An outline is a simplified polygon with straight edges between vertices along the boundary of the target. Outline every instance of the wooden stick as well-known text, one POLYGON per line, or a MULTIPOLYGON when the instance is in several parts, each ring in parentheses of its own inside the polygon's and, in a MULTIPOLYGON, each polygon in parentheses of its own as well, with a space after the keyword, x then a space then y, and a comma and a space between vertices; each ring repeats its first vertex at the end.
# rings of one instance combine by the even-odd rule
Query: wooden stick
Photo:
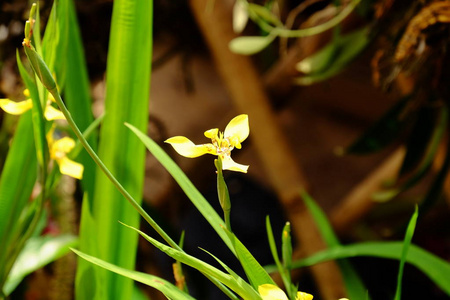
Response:
MULTIPOLYGON (((231 17, 231 7, 227 1, 215 1, 213 10, 206 11, 208 0, 190 0, 190 6, 208 45, 217 67, 230 93, 231 98, 239 112, 246 112, 249 116, 251 131, 251 139, 264 165, 268 177, 281 202, 292 225, 294 235, 308 256, 326 247, 318 234, 316 226, 300 198, 299 191, 307 187, 306 181, 274 115, 269 104, 269 99, 265 93, 260 74, 256 71, 249 57, 233 54, 228 48, 228 44, 236 35, 232 32, 231 17)), ((310 268, 322 295, 321 299, 337 299, 345 296, 342 277, 334 261, 314 266, 310 268)))
POLYGON ((339 234, 345 233, 350 227, 367 214, 376 203, 371 198, 372 194, 377 191, 380 191, 383 181, 396 175, 401 165, 406 151, 402 146, 391 155, 376 169, 367 176, 360 184, 353 188, 351 192, 345 197, 333 211, 330 218, 336 232, 339 234))

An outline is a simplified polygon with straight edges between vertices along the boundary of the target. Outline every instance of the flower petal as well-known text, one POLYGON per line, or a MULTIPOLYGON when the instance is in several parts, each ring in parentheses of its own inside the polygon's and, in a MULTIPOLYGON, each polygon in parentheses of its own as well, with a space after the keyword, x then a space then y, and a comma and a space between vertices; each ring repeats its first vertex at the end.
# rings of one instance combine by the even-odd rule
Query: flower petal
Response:
POLYGON ((187 138, 182 136, 177 136, 168 139, 164 142, 171 144, 172 146, 180 155, 191 158, 197 157, 206 154, 211 154, 216 155, 216 151, 212 144, 208 144, 196 145, 191 141, 187 138))
POLYGON ((47 105, 44 114, 46 119, 49 121, 60 119, 65 120, 65 117, 63 113, 59 110, 50 105, 47 105))
POLYGON ((18 102, 12 101, 8 99, 0 99, 0 107, 6 112, 10 114, 17 115, 23 114, 25 112, 32 108, 32 100, 28 99, 24 101, 18 102))
POLYGON ((258 291, 261 296, 263 300, 288 300, 288 299, 285 293, 280 288, 275 285, 269 284, 263 284, 258 287, 258 291))
POLYGON ((74 147, 76 142, 72 139, 68 137, 64 137, 62 138, 57 140, 53 142, 51 146, 50 153, 52 158, 56 159, 58 156, 62 156, 60 153, 68 154, 74 147))
POLYGON ((303 292, 300 291, 297 293, 296 300, 311 300, 313 299, 313 295, 303 292))
POLYGON ((65 156, 56 160, 59 166, 59 167, 61 174, 64 174, 72 177, 78 179, 82 179, 83 172, 85 167, 81 164, 71 160, 65 156))
POLYGON ((224 137, 229 139, 233 146, 234 146, 239 149, 240 149, 240 143, 241 143, 248 137, 249 133, 249 128, 248 115, 244 114, 242 114, 232 119, 227 126, 224 132, 224 137))
POLYGON ((218 137, 218 130, 219 132, 218 128, 213 128, 215 129, 211 129, 204 132, 204 135, 208 138, 213 139, 217 139, 218 137))
POLYGON ((222 157, 221 155, 222 163, 222 169, 225 170, 237 171, 240 172, 247 173, 247 171, 249 167, 250 166, 246 165, 239 164, 233 161, 231 157, 227 155, 223 155, 222 157))

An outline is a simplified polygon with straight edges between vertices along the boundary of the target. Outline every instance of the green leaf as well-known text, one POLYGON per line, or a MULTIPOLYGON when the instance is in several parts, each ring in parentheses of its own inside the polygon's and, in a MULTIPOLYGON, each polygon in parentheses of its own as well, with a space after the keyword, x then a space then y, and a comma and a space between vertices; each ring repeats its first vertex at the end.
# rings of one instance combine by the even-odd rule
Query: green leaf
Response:
POLYGON ((277 16, 272 13, 269 8, 256 4, 252 3, 248 3, 248 10, 250 15, 252 15, 252 18, 259 18, 268 23, 270 23, 276 26, 280 26, 280 27, 284 26, 277 16))
POLYGON ((277 248, 269 216, 266 216, 266 227, 268 238, 270 249, 276 265, 279 272, 282 278, 285 287, 289 287, 291 285, 291 281, 290 270, 287 270, 281 262, 278 255, 277 248))
MULTIPOLYGON (((339 241, 333 230, 331 225, 328 220, 325 214, 309 195, 305 192, 302 192, 302 197, 307 207, 314 219, 325 242, 330 248, 339 247, 340 245, 339 241)), ((338 264, 343 275, 344 283, 348 293, 350 299, 363 299, 368 296, 367 293, 367 289, 362 281, 358 275, 349 262, 345 260, 340 260, 338 264)))
POLYGON ((432 134, 439 118, 439 111, 442 107, 430 106, 425 106, 421 107, 417 114, 415 121, 407 140, 405 144, 407 151, 401 167, 399 173, 400 176, 407 174, 417 168, 425 155, 428 146, 431 140, 432 134))
POLYGON ((26 243, 20 254, 14 264, 3 290, 5 295, 9 295, 23 279, 27 275, 58 259, 67 254, 70 250, 69 248, 77 245, 78 241, 77 237, 72 235, 61 235, 56 237, 50 236, 42 236, 30 238, 26 243))
POLYGON ((403 247, 400 262, 397 281, 397 287, 395 296, 394 300, 400 300, 401 298, 402 283, 403 273, 405 263, 407 254, 410 246, 415 229, 417 221, 418 216, 418 212, 417 205, 415 211, 411 218, 406 231, 405 237, 403 243, 403 247))
POLYGON ((448 171, 450 167, 450 147, 447 146, 444 163, 436 175, 425 196, 422 202, 420 203, 419 208, 422 216, 435 204, 442 194, 443 187, 448 174, 448 171))
POLYGON ((266 36, 249 36, 237 37, 230 41, 229 46, 230 51, 238 54, 245 55, 250 55, 258 53, 264 49, 275 39, 276 35, 268 35, 266 36))
POLYGON ((210 276, 216 279, 236 293, 245 299, 260 299, 260 297, 252 287, 241 278, 237 278, 229 274, 227 274, 208 264, 198 259, 183 252, 165 245, 152 238, 141 231, 131 226, 122 223, 123 225, 136 231, 137 232, 154 246, 172 258, 196 269, 202 273, 210 276))
POLYGON ((295 82, 300 85, 308 85, 325 80, 339 73, 351 63, 366 47, 370 41, 368 34, 369 32, 369 27, 365 27, 334 39, 332 42, 316 53, 306 58, 297 64, 297 69, 302 72, 309 74, 296 79, 295 82))
POLYGON ((16 59, 20 74, 28 90, 29 90, 33 105, 32 108, 32 113, 33 129, 36 148, 36 152, 37 158, 41 167, 46 169, 48 159, 48 155, 45 126, 43 113, 43 109, 35 81, 31 77, 25 69, 21 61, 18 51, 16 51, 16 59))
POLYGON ((235 251, 231 241, 223 229, 225 225, 224 222, 208 202, 178 166, 162 149, 159 145, 135 127, 129 124, 124 124, 133 131, 146 147, 171 175, 177 182, 187 196, 195 206, 233 253, 235 253, 235 251))
POLYGON ((159 277, 132 270, 130 270, 120 267, 97 258, 86 254, 82 252, 72 249, 72 251, 82 258, 92 263, 105 269, 128 278, 142 283, 152 287, 160 291, 167 297, 174 299, 180 299, 195 300, 191 296, 180 290, 175 286, 171 283, 159 277))
MULTIPOLYGON (((65 0, 66 4, 66 11, 62 12, 67 19, 68 24, 66 30, 62 30, 61 38, 66 46, 63 52, 58 54, 58 58, 62 63, 57 66, 62 65, 58 75, 66 80, 63 88, 64 100, 73 118, 81 131, 85 131, 94 121, 93 115, 91 110, 92 102, 90 94, 90 85, 79 27, 76 16, 73 0, 65 0)), ((83 178, 81 182, 84 191, 88 192, 92 199, 93 196, 95 181, 95 164, 89 156, 87 152, 83 150, 77 159, 84 167, 83 178)), ((87 139, 92 148, 96 151, 98 134, 95 129, 87 139)))
MULTIPOLYGON (((105 115, 99 135, 98 155, 104 164, 130 195, 138 201, 132 205, 140 205, 142 198, 145 164, 145 148, 136 136, 123 125, 126 121, 142 130, 146 130, 148 123, 150 78, 152 50, 152 1, 118 0, 114 1, 109 42, 106 81, 105 115)), ((80 250, 121 267, 128 269, 134 269, 138 238, 137 234, 122 227, 116 220, 120 220, 137 227, 140 220, 138 212, 126 201, 123 196, 103 173, 101 169, 96 169, 94 196, 89 198, 91 202, 91 214, 96 226, 95 232, 86 227, 80 234, 80 239, 92 239, 88 235, 96 234, 95 238, 100 246, 98 249, 80 248, 80 250)), ((96 267, 92 269, 100 285, 94 288, 96 293, 94 299, 130 299, 134 283, 129 279, 96 267)), ((83 295, 90 294, 87 286, 76 285, 77 294, 83 295)), ((82 263, 78 272, 82 273, 91 268, 87 263, 82 263)))
MULTIPOLYGON (((403 242, 367 242, 365 243, 359 243, 343 246, 334 247, 318 253, 305 259, 299 260, 293 263, 293 268, 299 268, 314 265, 323 262, 337 259, 366 256, 400 260, 402 254, 403 242)), ((450 278, 450 264, 446 261, 419 247, 412 244, 406 256, 406 262, 415 266, 431 279, 435 284, 443 290, 446 294, 450 296, 450 286, 447 279, 450 278)), ((269 270, 275 269, 275 266, 266 268, 269 270)))
POLYGON ((259 263, 253 256, 250 252, 239 240, 234 234, 226 230, 226 234, 227 233, 234 246, 238 259, 242 266, 251 284, 256 291, 260 285, 265 284, 271 284, 276 285, 274 281, 263 267, 259 263))
POLYGON ((403 183, 399 187, 385 191, 378 192, 373 195, 372 198, 377 201, 387 201, 410 188, 416 184, 425 176, 432 165, 433 160, 447 128, 448 117, 448 113, 447 109, 441 109, 437 118, 436 123, 432 131, 429 143, 427 145, 426 150, 422 159, 419 165, 412 176, 403 183))
POLYGON ((37 176, 37 161, 33 135, 33 128, 30 111, 21 116, 2 171, 0 179, 0 244, 3 249, 0 253, 0 290, 9 270, 5 266, 11 258, 7 256, 9 252, 4 248, 12 246, 11 234, 21 231, 23 224, 16 222, 29 201, 37 176))
POLYGON ((331 42, 321 49, 312 55, 307 57, 303 59, 299 62, 295 66, 298 71, 303 73, 307 75, 310 74, 316 74, 321 72, 327 69, 331 65, 339 50, 336 43, 331 42))

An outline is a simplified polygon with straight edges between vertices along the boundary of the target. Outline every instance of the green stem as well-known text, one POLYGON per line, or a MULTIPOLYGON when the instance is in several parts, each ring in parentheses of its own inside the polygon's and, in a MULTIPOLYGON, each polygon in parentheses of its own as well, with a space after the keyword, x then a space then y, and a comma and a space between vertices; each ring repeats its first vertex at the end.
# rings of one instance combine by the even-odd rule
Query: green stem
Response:
POLYGON ((260 22, 259 18, 255 20, 262 29, 266 31, 281 37, 288 38, 296 38, 310 36, 318 34, 328 30, 339 24, 341 22, 354 10, 361 0, 354 0, 347 5, 340 13, 330 20, 326 22, 316 26, 309 28, 294 30, 292 30, 280 27, 274 27, 269 24, 264 22, 260 22))
POLYGON ((155 230, 170 246, 178 250, 181 250, 177 243, 172 240, 164 231, 147 213, 128 192, 120 183, 109 170, 95 152, 84 137, 74 121, 70 113, 65 106, 57 90, 54 89, 49 91, 54 97, 55 100, 65 117, 69 125, 72 129, 80 142, 94 161, 113 184, 118 190, 125 198, 138 212, 155 230))
POLYGON ((226 227, 229 232, 232 232, 231 228, 230 215, 230 210, 226 210, 228 211, 224 211, 224 215, 225 223, 226 227))
POLYGON ((230 218, 231 207, 231 203, 227 186, 223 176, 222 167, 222 161, 220 156, 217 157, 219 158, 215 160, 215 164, 217 171, 217 188, 219 201, 221 206, 224 213, 224 216, 226 228, 232 234, 230 218))

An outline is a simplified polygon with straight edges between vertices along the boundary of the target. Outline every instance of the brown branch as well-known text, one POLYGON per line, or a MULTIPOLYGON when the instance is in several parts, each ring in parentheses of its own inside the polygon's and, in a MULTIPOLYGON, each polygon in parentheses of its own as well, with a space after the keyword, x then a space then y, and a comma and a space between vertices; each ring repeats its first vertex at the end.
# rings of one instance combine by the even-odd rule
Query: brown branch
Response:
POLYGON ((333 211, 330 217, 331 221, 336 232, 341 234, 346 232, 350 227, 367 214, 376 203, 371 198, 372 194, 381 190, 382 183, 388 178, 391 178, 397 174, 405 155, 405 150, 402 146, 390 156, 376 169, 369 174, 360 184, 353 188, 351 192, 345 197, 333 211))

